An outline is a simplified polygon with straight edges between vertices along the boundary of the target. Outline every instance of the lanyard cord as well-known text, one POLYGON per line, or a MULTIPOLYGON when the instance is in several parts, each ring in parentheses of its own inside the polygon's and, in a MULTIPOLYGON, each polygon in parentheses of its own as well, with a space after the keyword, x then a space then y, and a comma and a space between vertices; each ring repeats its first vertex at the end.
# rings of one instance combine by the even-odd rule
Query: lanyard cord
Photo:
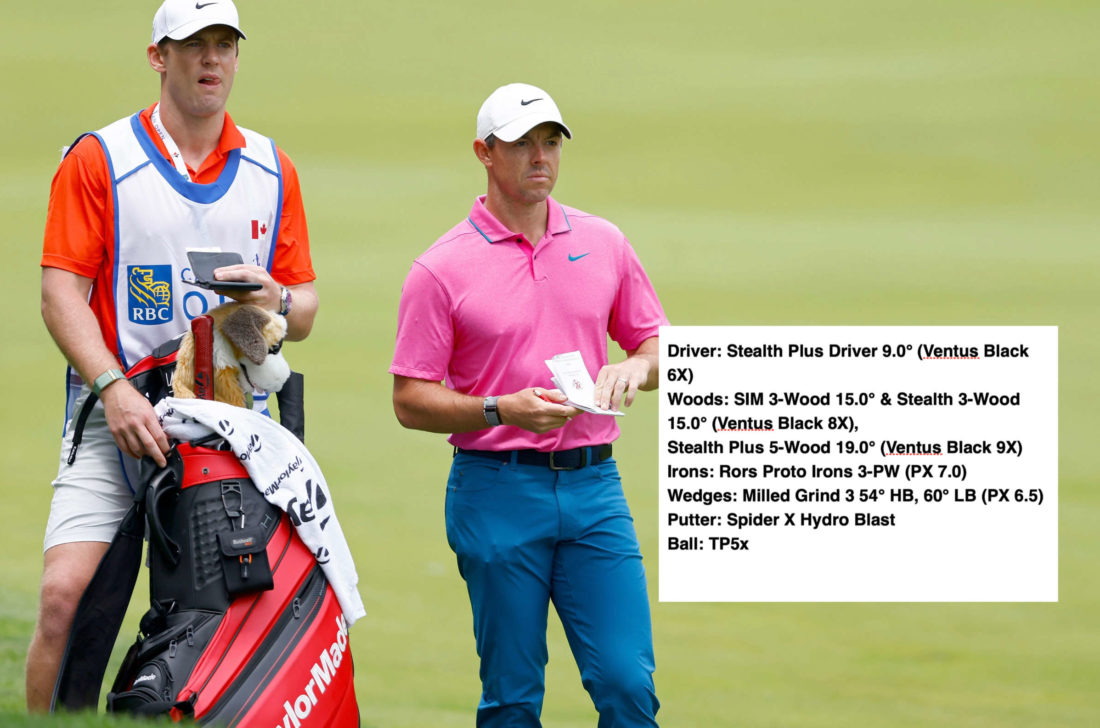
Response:
POLYGON ((152 125, 164 144, 171 158, 176 170, 188 181, 192 181, 181 153, 177 145, 164 127, 161 121, 158 101, 153 110, 151 116, 152 125))

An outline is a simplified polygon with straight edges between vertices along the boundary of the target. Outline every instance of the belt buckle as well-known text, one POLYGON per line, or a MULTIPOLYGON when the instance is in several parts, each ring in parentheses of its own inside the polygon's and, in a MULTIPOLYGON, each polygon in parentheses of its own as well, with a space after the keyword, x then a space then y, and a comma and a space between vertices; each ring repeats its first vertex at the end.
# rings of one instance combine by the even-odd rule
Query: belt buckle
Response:
POLYGON ((549 468, 553 471, 571 471, 580 469, 587 465, 588 447, 580 448, 580 461, 578 465, 574 466, 558 466, 555 461, 555 457, 558 453, 554 451, 549 452, 549 468))

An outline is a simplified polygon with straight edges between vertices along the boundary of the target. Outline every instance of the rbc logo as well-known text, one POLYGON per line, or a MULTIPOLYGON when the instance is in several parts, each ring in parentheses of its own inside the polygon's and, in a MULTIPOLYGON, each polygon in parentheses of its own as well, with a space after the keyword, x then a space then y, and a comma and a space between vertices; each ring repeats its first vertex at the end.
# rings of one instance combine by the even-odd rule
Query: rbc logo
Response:
POLYGON ((128 266, 128 296, 129 320, 134 323, 145 325, 155 325, 169 322, 173 319, 172 302, 172 265, 137 266, 128 266))

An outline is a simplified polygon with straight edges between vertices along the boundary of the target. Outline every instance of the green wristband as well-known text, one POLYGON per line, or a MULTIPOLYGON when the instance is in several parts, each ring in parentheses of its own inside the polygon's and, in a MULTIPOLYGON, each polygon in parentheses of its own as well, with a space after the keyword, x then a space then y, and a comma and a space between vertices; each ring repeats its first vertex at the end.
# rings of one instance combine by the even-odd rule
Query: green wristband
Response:
POLYGON ((99 375, 94 381, 92 385, 92 391, 97 397, 101 395, 102 391, 108 386, 114 382, 126 378, 123 372, 117 368, 112 368, 99 375))

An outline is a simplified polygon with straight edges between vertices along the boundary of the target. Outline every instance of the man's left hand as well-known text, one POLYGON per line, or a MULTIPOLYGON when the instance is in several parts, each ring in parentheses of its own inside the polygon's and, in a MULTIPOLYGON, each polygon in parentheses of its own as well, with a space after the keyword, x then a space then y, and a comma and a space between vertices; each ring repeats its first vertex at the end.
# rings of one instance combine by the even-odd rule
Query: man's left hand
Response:
POLYGON ((645 340, 635 349, 628 352, 628 356, 624 361, 602 367, 595 381, 595 400, 597 405, 605 409, 619 409, 620 402, 627 407, 631 405, 638 390, 649 391, 657 388, 659 381, 659 338, 654 336, 645 340))
POLYGON ((595 381, 595 400, 597 405, 604 409, 619 409, 620 401, 626 408, 632 404, 639 388, 648 381, 651 363, 646 359, 641 357, 631 357, 619 363, 605 365, 599 372, 595 381))
POLYGON ((262 285, 262 289, 250 291, 217 290, 218 293, 241 303, 252 304, 277 313, 281 307, 280 295, 282 286, 272 278, 266 269, 259 266, 246 264, 239 264, 219 268, 214 271, 214 280, 219 281, 236 281, 258 283, 262 285))

